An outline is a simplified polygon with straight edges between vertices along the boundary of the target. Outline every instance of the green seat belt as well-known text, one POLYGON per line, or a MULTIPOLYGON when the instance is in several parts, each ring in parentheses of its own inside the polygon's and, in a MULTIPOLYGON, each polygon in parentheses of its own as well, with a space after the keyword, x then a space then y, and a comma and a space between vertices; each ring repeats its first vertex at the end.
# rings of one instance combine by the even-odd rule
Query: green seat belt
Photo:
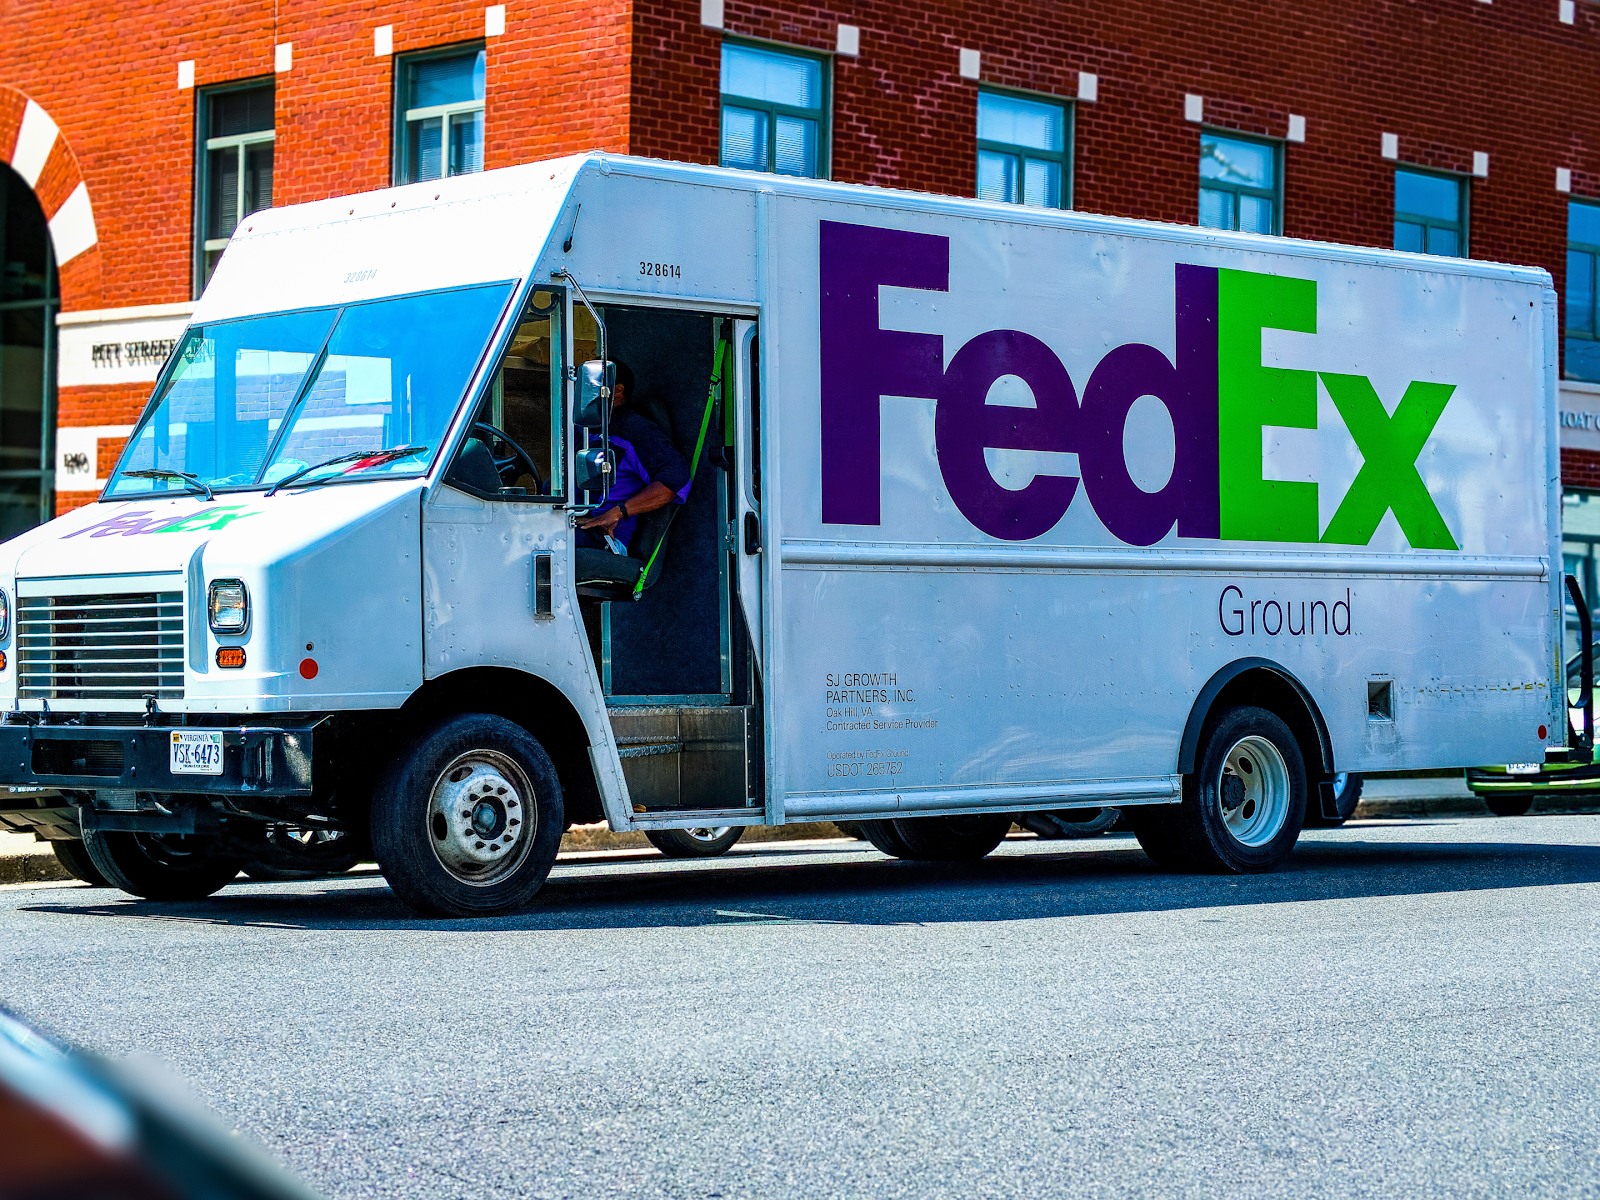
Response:
MULTIPOLYGON (((691 486, 696 475, 714 410, 721 391, 722 376, 728 345, 726 338, 719 338, 714 357, 714 365, 709 387, 707 399, 690 465, 691 486)), ((646 586, 653 566, 665 541, 678 507, 674 506, 650 556, 633 587, 632 598, 638 600, 646 586)))

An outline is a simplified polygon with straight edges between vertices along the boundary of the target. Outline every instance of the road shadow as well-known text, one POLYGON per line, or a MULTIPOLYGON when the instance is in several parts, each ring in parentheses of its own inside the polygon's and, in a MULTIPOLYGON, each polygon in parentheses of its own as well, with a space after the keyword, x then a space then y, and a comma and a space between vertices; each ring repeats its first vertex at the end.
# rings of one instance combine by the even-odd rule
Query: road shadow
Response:
POLYGON ((1567 844, 1374 842, 1341 839, 1304 842, 1284 870, 1259 876, 1196 876, 1162 873, 1137 847, 998 855, 970 865, 916 863, 882 859, 796 863, 765 855, 747 865, 676 863, 668 869, 553 874, 534 909, 511 917, 449 921, 420 918, 402 905, 378 877, 308 885, 238 884, 203 902, 159 903, 75 889, 74 900, 18 905, 22 912, 115 920, 155 920, 307 930, 427 930, 444 934, 499 930, 543 931, 714 926, 758 921, 839 923, 868 926, 1018 920, 1415 895, 1600 882, 1600 846, 1567 844))

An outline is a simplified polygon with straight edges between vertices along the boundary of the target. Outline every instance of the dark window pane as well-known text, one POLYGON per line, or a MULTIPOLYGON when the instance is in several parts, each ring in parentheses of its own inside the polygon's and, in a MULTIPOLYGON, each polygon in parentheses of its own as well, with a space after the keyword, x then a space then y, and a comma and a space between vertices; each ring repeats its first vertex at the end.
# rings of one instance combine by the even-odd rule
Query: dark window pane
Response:
POLYGON ((1409 222, 1395 221, 1394 248, 1398 250, 1414 252, 1422 252, 1424 247, 1423 241, 1424 227, 1419 224, 1409 222))
POLYGON ((1427 233, 1427 253, 1443 256, 1459 256, 1459 235, 1455 230, 1429 226, 1427 233))
POLYGON ((1051 160, 1025 159, 1022 203, 1038 207, 1061 207, 1060 164, 1051 160))
POLYGON ((1065 119, 1063 105, 980 91, 978 99, 978 139, 1055 152, 1063 152, 1065 141, 1065 119))
POLYGON ((407 152, 408 174, 407 183, 441 178, 443 166, 443 121, 440 116, 408 123, 408 143, 407 152))
POLYGON ((245 161, 246 171, 244 216, 271 207, 272 201, 274 146, 271 142, 245 146, 245 161))
POLYGON ((1240 195, 1238 199, 1239 209, 1238 229, 1244 231, 1270 235, 1273 231, 1273 202, 1265 198, 1248 195, 1240 195))
POLYGON ((816 177, 816 121, 779 114, 776 118, 776 139, 775 172, 781 174, 806 177, 816 177))
POLYGON ((1566 285, 1566 314, 1565 327, 1570 332, 1595 333, 1594 316, 1594 272, 1595 256, 1585 252, 1569 250, 1567 254, 1566 285))
POLYGON ((1459 220, 1461 203, 1459 182, 1452 179, 1401 170, 1396 172, 1395 197, 1395 212, 1453 222, 1459 220))
POLYGON ((482 171, 483 167, 482 159, 483 145, 483 110, 454 114, 450 120, 450 174, 455 175, 482 171))
POLYGON ((1275 151, 1270 145, 1219 136, 1207 133, 1201 136, 1200 174, 1201 178, 1265 189, 1275 187, 1275 151))
POLYGON ((721 91, 726 94, 799 108, 818 108, 821 102, 821 68, 819 60, 724 42, 722 49, 721 91))
POLYGON ((1569 205, 1569 219, 1568 240, 1600 246, 1600 205, 1572 202, 1569 205))
POLYGON ((45 292, 47 263, 46 250, 49 236, 44 214, 33 192, 16 173, 0 165, 0 301, 42 298, 45 292))
POLYGON ((484 100, 486 52, 477 51, 451 57, 431 59, 411 63, 407 108, 411 109, 484 100))
POLYGON ((1017 188, 1018 161, 1016 156, 988 150, 980 150, 978 156, 977 195, 980 199, 1003 202, 1013 202, 1018 199, 1017 188))
POLYGON ((1583 338, 1569 338, 1565 340, 1564 376, 1569 379, 1600 383, 1600 341, 1583 338))
POLYGON ((207 206, 208 218, 206 236, 207 240, 230 237, 239 220, 240 179, 239 175, 240 149, 237 145, 207 152, 209 181, 207 206))
POLYGON ((1202 188, 1200 192, 1200 210, 1199 223, 1202 227, 1221 229, 1235 229, 1234 214, 1234 194, 1226 190, 1202 188))
POLYGON ((768 115, 762 111, 725 106, 722 112, 722 139, 721 164, 728 167, 757 171, 767 171, 768 115))
POLYGON ((210 95, 207 100, 210 115, 208 137, 218 137, 270 130, 274 128, 274 88, 271 84, 253 88, 219 92, 210 95))

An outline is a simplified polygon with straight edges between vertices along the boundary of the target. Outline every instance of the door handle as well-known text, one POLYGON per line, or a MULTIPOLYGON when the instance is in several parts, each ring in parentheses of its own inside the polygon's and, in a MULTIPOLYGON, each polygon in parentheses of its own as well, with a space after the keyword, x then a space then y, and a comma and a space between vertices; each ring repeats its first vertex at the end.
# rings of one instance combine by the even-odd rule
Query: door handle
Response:
POLYGON ((761 547, 761 537, 760 520, 758 514, 752 511, 748 511, 744 514, 743 525, 743 550, 746 555, 754 555, 760 553, 761 547))

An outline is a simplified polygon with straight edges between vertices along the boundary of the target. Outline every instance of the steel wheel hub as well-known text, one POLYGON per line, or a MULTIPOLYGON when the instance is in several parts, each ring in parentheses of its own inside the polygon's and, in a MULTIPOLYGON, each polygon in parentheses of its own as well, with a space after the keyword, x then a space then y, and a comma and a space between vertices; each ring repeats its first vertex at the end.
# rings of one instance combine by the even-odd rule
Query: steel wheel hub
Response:
POLYGON ((1261 847, 1272 841, 1282 829, 1288 812, 1290 787, 1287 767, 1280 752, 1270 740, 1256 735, 1238 740, 1229 750, 1218 778, 1217 794, 1224 824, 1236 841, 1247 847, 1261 847))
POLYGON ((441 773, 434 786, 427 815, 429 839, 438 862, 457 880, 478 886, 488 886, 514 873, 526 856, 537 817, 535 796, 525 774, 511 758, 493 751, 475 750, 456 757, 441 773))
POLYGON ((695 827, 684 831, 691 837, 698 841, 705 842, 714 842, 728 833, 732 827, 695 827))

